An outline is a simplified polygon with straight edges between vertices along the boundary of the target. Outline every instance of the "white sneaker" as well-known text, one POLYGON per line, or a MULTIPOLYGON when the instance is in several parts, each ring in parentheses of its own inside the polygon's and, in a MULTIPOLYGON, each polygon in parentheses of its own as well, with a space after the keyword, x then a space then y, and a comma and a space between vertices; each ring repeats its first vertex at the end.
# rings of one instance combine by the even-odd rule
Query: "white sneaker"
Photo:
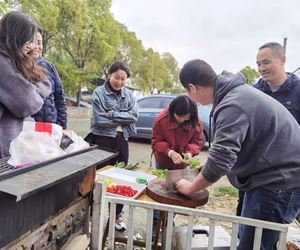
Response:
POLYGON ((120 232, 122 232, 126 231, 127 228, 126 227, 125 222, 124 224, 123 220, 121 216, 120 217, 119 216, 115 222, 115 229, 120 232))

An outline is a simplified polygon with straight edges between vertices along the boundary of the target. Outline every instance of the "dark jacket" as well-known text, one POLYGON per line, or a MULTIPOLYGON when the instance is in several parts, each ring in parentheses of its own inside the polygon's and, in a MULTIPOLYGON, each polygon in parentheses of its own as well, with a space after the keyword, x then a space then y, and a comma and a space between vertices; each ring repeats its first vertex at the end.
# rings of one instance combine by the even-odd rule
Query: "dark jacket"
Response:
POLYGON ((15 71, 8 58, 0 54, 0 126, 0 159, 9 156, 9 148, 11 141, 18 136, 22 129, 24 118, 36 113, 43 106, 43 100, 50 92, 50 82, 46 80, 35 84, 29 82, 20 74, 15 71))
POLYGON ((280 87, 276 92, 272 92, 269 86, 265 80, 261 78, 254 86, 255 87, 278 101, 289 110, 290 113, 294 116, 298 123, 299 125, 300 123, 300 80, 295 74, 291 73, 287 73, 288 78, 287 79, 280 87))
POLYGON ((246 81, 242 74, 234 75, 226 72, 221 74, 217 80, 213 107, 212 112, 214 136, 213 143, 208 153, 208 159, 202 171, 204 178, 211 182, 216 182, 221 176, 226 175, 233 186, 244 191, 248 191, 257 188, 265 188, 271 190, 285 190, 297 187, 300 187, 300 127, 297 122, 287 109, 273 98, 254 88, 246 84, 246 81))
POLYGON ((161 167, 168 169, 178 169, 181 167, 175 164, 168 156, 168 151, 173 150, 180 154, 185 153, 191 153, 192 156, 198 155, 200 152, 200 145, 202 145, 202 141, 203 131, 202 123, 198 119, 198 130, 194 129, 190 124, 185 127, 181 127, 176 123, 169 120, 168 115, 168 109, 164 109, 156 118, 153 126, 152 135, 152 147, 156 161, 158 162, 161 167))
POLYGON ((63 127, 65 130, 67 126, 67 112, 63 87, 60 78, 56 69, 54 65, 47 61, 43 57, 39 57, 38 62, 41 66, 47 70, 48 74, 52 87, 51 94, 44 100, 44 104, 41 110, 37 113, 32 116, 36 121, 43 122, 49 122, 57 124, 63 127))

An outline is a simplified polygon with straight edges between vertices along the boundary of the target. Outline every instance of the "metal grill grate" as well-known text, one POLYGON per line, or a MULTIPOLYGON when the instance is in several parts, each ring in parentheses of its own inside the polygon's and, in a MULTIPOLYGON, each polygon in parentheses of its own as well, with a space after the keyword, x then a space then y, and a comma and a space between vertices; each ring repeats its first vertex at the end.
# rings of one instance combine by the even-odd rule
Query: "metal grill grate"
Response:
POLYGON ((1 159, 0 160, 0 176, 3 173, 5 173, 15 169, 15 167, 11 165, 10 166, 7 162, 9 158, 3 158, 1 159))

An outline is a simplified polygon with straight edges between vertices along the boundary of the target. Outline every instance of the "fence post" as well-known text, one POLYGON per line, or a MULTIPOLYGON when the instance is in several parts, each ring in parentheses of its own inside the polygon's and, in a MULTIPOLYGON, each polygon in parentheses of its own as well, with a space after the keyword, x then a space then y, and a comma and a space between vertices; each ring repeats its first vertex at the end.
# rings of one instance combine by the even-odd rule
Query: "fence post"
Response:
POLYGON ((105 187, 104 183, 101 183, 95 182, 95 184, 93 192, 93 202, 92 219, 92 223, 91 244, 91 250, 97 250, 102 248, 103 232, 104 227, 105 209, 105 187))

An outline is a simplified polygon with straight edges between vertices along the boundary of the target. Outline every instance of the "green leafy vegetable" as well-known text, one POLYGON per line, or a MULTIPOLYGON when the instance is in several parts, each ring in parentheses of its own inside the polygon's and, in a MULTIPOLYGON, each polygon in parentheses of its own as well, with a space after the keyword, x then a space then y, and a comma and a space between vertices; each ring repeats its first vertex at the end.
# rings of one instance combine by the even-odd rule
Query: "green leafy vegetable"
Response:
POLYGON ((126 164, 125 166, 125 162, 117 162, 114 166, 114 167, 121 168, 125 168, 126 164))
POLYGON ((125 162, 117 162, 114 166, 114 167, 121 168, 128 170, 136 170, 134 169, 138 168, 139 162, 138 163, 125 165, 125 162))
POLYGON ((192 158, 187 161, 187 165, 190 169, 194 169, 199 166, 200 166, 200 160, 195 158, 192 158))
POLYGON ((153 169, 148 171, 150 172, 149 173, 154 175, 158 177, 159 178, 165 178, 168 170, 166 169, 161 169, 163 170, 159 169, 153 169))

